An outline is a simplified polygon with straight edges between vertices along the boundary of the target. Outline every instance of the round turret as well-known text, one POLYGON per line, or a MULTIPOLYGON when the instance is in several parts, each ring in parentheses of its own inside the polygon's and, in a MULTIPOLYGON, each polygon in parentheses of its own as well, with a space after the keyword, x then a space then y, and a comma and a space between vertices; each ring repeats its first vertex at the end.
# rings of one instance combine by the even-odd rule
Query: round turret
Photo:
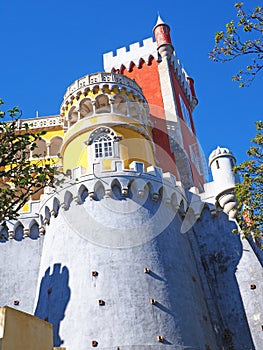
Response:
POLYGON ((157 22, 153 29, 154 34, 156 39, 157 47, 158 50, 162 45, 172 45, 170 34, 170 26, 165 23, 164 22, 160 16, 159 14, 158 17, 157 22))
POLYGON ((149 115, 149 108, 141 89, 135 81, 124 76, 111 73, 99 73, 87 75, 74 82, 67 90, 61 108, 61 114, 64 120, 64 129, 66 133, 61 150, 64 171, 71 170, 79 167, 83 168, 84 173, 93 173, 93 164, 103 159, 105 168, 111 169, 114 160, 122 160, 128 169, 130 163, 134 161, 138 161, 142 162, 147 166, 155 164, 151 125, 149 115))
POLYGON ((170 33, 170 28, 161 18, 159 14, 158 17, 157 22, 153 29, 153 32, 156 39, 157 49, 163 59, 166 55, 169 59, 174 50, 171 40, 170 33))
POLYGON ((236 206, 236 200, 235 196, 233 192, 235 185, 238 181, 237 175, 233 173, 233 168, 235 165, 236 160, 234 156, 230 150, 226 148, 218 147, 209 155, 209 166, 210 166, 214 182, 215 195, 218 202, 225 212, 232 217, 234 217, 236 213, 234 209, 236 206))

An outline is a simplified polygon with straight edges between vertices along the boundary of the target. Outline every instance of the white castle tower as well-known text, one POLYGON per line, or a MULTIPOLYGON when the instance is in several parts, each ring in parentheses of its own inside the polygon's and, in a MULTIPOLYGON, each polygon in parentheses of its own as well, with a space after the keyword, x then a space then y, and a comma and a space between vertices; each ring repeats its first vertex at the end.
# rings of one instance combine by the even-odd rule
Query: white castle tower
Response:
POLYGON ((235 208, 237 203, 233 192, 235 185, 238 181, 237 175, 233 173, 233 169, 236 161, 234 155, 226 148, 222 148, 218 147, 217 149, 213 151, 209 157, 209 163, 214 181, 213 185, 216 192, 216 198, 219 204, 227 214, 229 214, 231 218, 234 218, 236 214, 235 208))
POLYGON ((159 18, 154 29, 155 41, 151 38, 131 45, 129 50, 122 48, 104 55, 105 72, 87 75, 77 80, 67 88, 61 107, 60 116, 40 118, 32 121, 32 128, 48 130, 41 146, 51 158, 59 148, 61 156, 61 173, 56 188, 47 188, 40 198, 32 198, 17 222, 8 222, 9 231, 2 227, 2 235, 7 237, 1 241, 0 274, 5 283, 0 286, 0 304, 7 305, 32 314, 52 324, 54 332, 54 347, 69 350, 93 349, 128 350, 190 349, 195 350, 245 350, 262 348, 262 254, 252 240, 241 241, 239 236, 233 234, 236 201, 233 192, 237 180, 232 170, 236 158, 227 148, 218 148, 210 154, 209 163, 214 181, 207 182, 201 150, 197 140, 192 114, 197 103, 193 80, 186 73, 173 50, 169 26, 159 18))

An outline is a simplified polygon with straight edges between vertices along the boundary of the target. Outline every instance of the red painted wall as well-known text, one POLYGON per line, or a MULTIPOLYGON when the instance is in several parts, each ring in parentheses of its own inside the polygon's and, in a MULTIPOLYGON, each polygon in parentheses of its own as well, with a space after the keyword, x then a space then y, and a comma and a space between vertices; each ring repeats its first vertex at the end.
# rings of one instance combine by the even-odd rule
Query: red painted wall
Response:
POLYGON ((163 102, 161 92, 158 68, 158 63, 153 57, 147 65, 143 60, 139 67, 132 65, 129 70, 125 66, 120 73, 136 81, 142 89, 144 95, 149 105, 152 124, 153 122, 153 139, 156 146, 156 157, 158 162, 157 165, 162 168, 164 172, 168 171, 177 176, 174 157, 170 151, 170 147, 165 118, 163 102))

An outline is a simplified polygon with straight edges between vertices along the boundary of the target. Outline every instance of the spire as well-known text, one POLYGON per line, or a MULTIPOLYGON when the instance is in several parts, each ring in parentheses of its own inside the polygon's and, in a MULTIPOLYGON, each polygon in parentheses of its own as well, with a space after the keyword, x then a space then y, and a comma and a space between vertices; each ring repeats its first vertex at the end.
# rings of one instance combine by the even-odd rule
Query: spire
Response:
POLYGON ((155 26, 162 24, 166 24, 165 23, 161 17, 159 11, 158 12, 158 16, 157 21, 155 26))
POLYGON ((159 11, 158 12, 158 16, 157 21, 153 29, 153 32, 157 26, 161 25, 165 25, 165 23, 161 17, 159 11))

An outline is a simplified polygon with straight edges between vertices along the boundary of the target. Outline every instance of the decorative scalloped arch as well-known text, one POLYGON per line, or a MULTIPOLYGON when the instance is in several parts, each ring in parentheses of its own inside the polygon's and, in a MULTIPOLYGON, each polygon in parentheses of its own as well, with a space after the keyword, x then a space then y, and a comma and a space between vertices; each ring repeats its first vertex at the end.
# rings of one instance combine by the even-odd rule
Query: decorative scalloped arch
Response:
POLYGON ((88 96, 89 92, 91 91, 89 87, 86 87, 83 92, 84 96, 88 96))
POLYGON ((92 101, 91 99, 86 97, 87 98, 83 98, 79 104, 80 119, 82 119, 86 117, 90 116, 94 114, 94 111, 92 101))
POLYGON ((52 209, 54 212, 55 216, 57 216, 60 206, 60 202, 56 196, 55 198, 54 196, 52 205, 52 209))
POLYGON ((45 224, 49 224, 51 216, 51 211, 49 207, 47 206, 45 206, 44 213, 45 214, 44 221, 45 224))
POLYGON ((103 93, 96 96, 95 101, 95 113, 101 114, 102 113, 109 113, 111 112, 111 108, 109 100, 109 96, 107 94, 103 93))
POLYGON ((61 146, 63 142, 63 138, 59 136, 53 136, 50 141, 49 152, 49 156, 58 156, 59 152, 60 152, 61 146))
POLYGON ((99 91, 100 89, 99 85, 95 85, 92 89, 92 92, 95 96, 99 91))
POLYGON ((76 108, 76 106, 72 106, 69 110, 68 116, 67 119, 69 123, 69 127, 73 126, 78 120, 78 112, 76 108))
POLYGON ((94 199, 99 201, 100 200, 104 197, 105 193, 105 187, 101 181, 99 180, 97 180, 94 185, 94 193, 95 195, 94 199))
POLYGON ((88 196, 89 192, 88 188, 84 185, 82 184, 78 190, 78 196, 82 204, 83 202, 84 204, 84 202, 88 196))
POLYGON ((139 69, 142 68, 142 67, 144 63, 147 64, 147 63, 144 58, 140 58, 137 66, 139 69))
POLYGON ((146 64, 151 65, 152 65, 152 64, 155 59, 153 55, 149 55, 148 59, 148 63, 146 64))
POLYGON ((73 196, 71 192, 67 190, 64 195, 64 202, 66 206, 66 208, 69 208, 73 200, 73 196))
POLYGON ((122 94, 118 94, 113 97, 113 112, 118 114, 119 113, 123 115, 128 115, 128 101, 127 97, 126 97, 122 94))
POLYGON ((5 226, 1 226, 0 233, 0 243, 5 243, 8 239, 8 228, 5 226))
POLYGON ((47 145, 46 140, 42 138, 41 140, 36 141, 36 147, 33 151, 32 150, 33 154, 37 154, 39 157, 43 157, 47 155, 47 145))
POLYGON ((112 128, 105 126, 101 126, 97 128, 90 134, 90 135, 87 141, 85 142, 89 145, 91 145, 93 141, 99 134, 104 133, 109 134, 114 140, 118 140, 119 138, 117 134, 112 128))
POLYGON ((119 199, 122 197, 121 190, 122 190, 122 186, 120 182, 117 178, 116 178, 112 180, 111 185, 111 190, 114 198, 119 199))
MULTIPOLYGON (((119 70, 119 74, 123 74, 123 73, 126 68, 122 63, 118 71, 117 69, 118 72, 119 70)), ((129 68, 128 71, 130 71, 129 68)), ((131 66, 131 65, 130 64, 130 66, 131 66)))
POLYGON ((24 226, 19 220, 14 226, 14 239, 17 241, 22 241, 24 233, 24 226))
POLYGON ((34 240, 38 238, 39 236, 39 225, 36 221, 36 220, 33 219, 30 223, 29 227, 30 233, 30 238, 34 240))

